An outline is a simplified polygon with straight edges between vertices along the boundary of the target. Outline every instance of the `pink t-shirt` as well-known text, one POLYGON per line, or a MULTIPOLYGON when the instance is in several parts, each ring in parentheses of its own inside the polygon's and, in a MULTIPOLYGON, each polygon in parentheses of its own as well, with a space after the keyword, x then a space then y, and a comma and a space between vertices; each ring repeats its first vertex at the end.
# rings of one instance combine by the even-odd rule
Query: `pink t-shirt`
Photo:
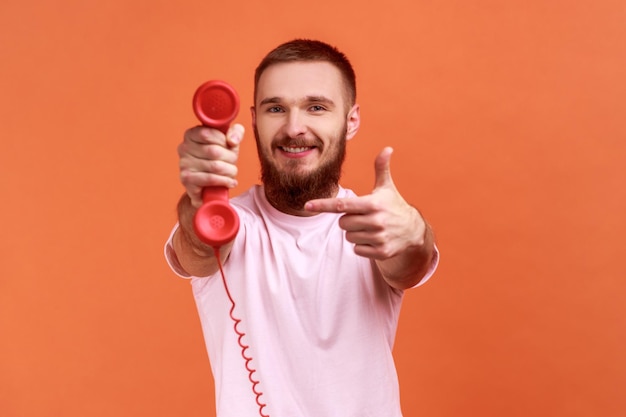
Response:
MULTIPOLYGON (((238 329, 246 333, 243 342, 251 347, 245 352, 254 359, 249 365, 256 370, 252 378, 261 381, 256 390, 263 392, 260 401, 268 405, 262 411, 274 417, 400 417, 399 388, 392 352, 403 292, 387 286, 372 260, 356 255, 338 224, 339 214, 325 213, 310 217, 291 216, 278 211, 266 201, 262 186, 256 186, 230 201, 240 215, 241 227, 223 271, 236 305, 234 316, 242 320, 238 329)), ((215 381, 217 416, 222 417, 259 417, 259 411, 229 313, 231 306, 218 273, 207 278, 190 277, 215 381)), ((165 251, 169 264, 178 275, 189 278, 178 263, 169 238, 165 251)), ((342 188, 337 197, 352 197, 354 193, 342 188)), ((429 274, 420 284, 428 279, 436 267, 436 259, 429 274)))

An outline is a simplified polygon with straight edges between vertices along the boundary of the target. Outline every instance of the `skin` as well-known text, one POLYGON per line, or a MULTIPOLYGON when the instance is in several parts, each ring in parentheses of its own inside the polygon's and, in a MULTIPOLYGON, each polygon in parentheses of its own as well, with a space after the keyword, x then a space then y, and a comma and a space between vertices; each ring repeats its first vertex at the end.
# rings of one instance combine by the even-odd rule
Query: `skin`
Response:
MULTIPOLYGON (((251 109, 253 126, 257 133, 257 145, 264 159, 270 162, 278 171, 287 175, 306 177, 321 165, 335 159, 338 152, 338 142, 343 135, 348 141, 357 133, 360 123, 360 110, 358 105, 349 105, 345 99, 341 74, 337 68, 326 62, 299 62, 272 65, 264 72, 259 81, 255 106, 251 109)), ((310 216, 316 214, 306 210, 302 207, 288 207, 267 194, 269 202, 280 211, 297 216, 310 216)), ((337 183, 326 194, 315 197, 331 197, 336 195, 339 188, 337 183)))
MULTIPOLYGON (((258 133, 257 144, 261 153, 283 172, 289 172, 295 175, 306 175, 335 154, 337 138, 345 134, 346 140, 352 139, 358 131, 360 120, 359 104, 349 104, 345 95, 341 74, 333 65, 325 62, 294 62, 273 65, 266 69, 258 81, 256 103, 251 109, 253 126, 258 133)), ((390 286, 400 289, 410 288, 422 280, 434 256, 434 238, 431 229, 417 209, 408 204, 395 187, 390 170, 391 148, 386 147, 379 154, 374 163, 375 181, 373 191, 368 195, 350 198, 334 198, 338 190, 337 184, 330 194, 308 202, 302 208, 284 207, 269 201, 279 210, 295 216, 310 216, 324 212, 341 213, 339 224, 346 232, 346 239, 352 243, 356 254, 375 260, 385 280, 390 286)), ((179 147, 180 179, 186 190, 178 205, 180 227, 174 235, 173 243, 179 262, 188 273, 197 276, 206 276, 217 272, 218 266, 213 249, 199 241, 193 231, 191 220, 201 201, 201 189, 207 186, 223 186, 229 188, 236 186, 237 164, 240 143, 244 133, 243 125, 233 125, 226 135, 214 129, 197 127, 187 130, 179 147)), ((232 242, 220 248, 220 258, 225 261, 232 246, 232 242)))

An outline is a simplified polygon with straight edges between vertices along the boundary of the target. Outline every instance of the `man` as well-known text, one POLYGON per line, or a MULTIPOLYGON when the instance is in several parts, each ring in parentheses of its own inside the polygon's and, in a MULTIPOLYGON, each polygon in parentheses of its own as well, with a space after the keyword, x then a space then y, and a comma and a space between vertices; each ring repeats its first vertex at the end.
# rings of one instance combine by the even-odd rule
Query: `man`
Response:
POLYGON ((238 153, 244 130, 241 125, 233 125, 226 135, 208 127, 189 128, 179 149, 181 181, 186 190, 178 205, 179 221, 165 247, 168 262, 176 273, 191 280, 215 380, 217 415, 221 417, 252 417, 257 415, 323 417, 401 416, 398 384, 392 353, 403 291, 425 282, 435 270, 438 259, 432 231, 418 211, 404 200, 393 184, 390 172, 391 148, 384 148, 375 161, 375 187, 372 194, 360 197, 338 185, 347 141, 356 135, 360 122, 354 72, 347 58, 335 48, 320 41, 296 40, 278 46, 265 57, 256 70, 252 123, 262 170, 262 184, 231 200, 240 218, 241 226, 236 238, 219 249, 227 286, 235 302, 234 315, 241 320, 239 331, 246 333, 241 344, 250 346, 244 354, 252 359, 248 366, 256 371, 249 375, 229 313, 231 306, 220 277, 218 261, 212 248, 202 243, 193 233, 192 218, 201 201, 201 190, 208 186, 235 187, 238 153))

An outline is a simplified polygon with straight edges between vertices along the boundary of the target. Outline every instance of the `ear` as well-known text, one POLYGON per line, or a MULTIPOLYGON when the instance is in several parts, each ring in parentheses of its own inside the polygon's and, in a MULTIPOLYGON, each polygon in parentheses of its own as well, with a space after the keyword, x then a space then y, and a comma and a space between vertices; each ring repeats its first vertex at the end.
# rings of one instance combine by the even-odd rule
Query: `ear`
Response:
POLYGON ((251 122, 254 129, 256 129, 256 110, 254 106, 252 106, 250 107, 251 115, 251 122))
POLYGON ((350 110, 347 115, 347 123, 346 140, 350 140, 353 136, 354 137, 358 130, 360 125, 360 106, 356 103, 350 110))

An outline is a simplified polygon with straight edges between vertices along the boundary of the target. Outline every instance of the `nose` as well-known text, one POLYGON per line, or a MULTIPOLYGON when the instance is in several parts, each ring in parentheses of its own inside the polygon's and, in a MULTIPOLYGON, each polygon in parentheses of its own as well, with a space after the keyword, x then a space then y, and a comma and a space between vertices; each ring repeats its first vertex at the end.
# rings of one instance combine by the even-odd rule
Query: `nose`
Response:
POLYGON ((284 128, 287 136, 293 138, 297 137, 306 133, 307 129, 304 116, 301 112, 297 110, 289 111, 284 128))

